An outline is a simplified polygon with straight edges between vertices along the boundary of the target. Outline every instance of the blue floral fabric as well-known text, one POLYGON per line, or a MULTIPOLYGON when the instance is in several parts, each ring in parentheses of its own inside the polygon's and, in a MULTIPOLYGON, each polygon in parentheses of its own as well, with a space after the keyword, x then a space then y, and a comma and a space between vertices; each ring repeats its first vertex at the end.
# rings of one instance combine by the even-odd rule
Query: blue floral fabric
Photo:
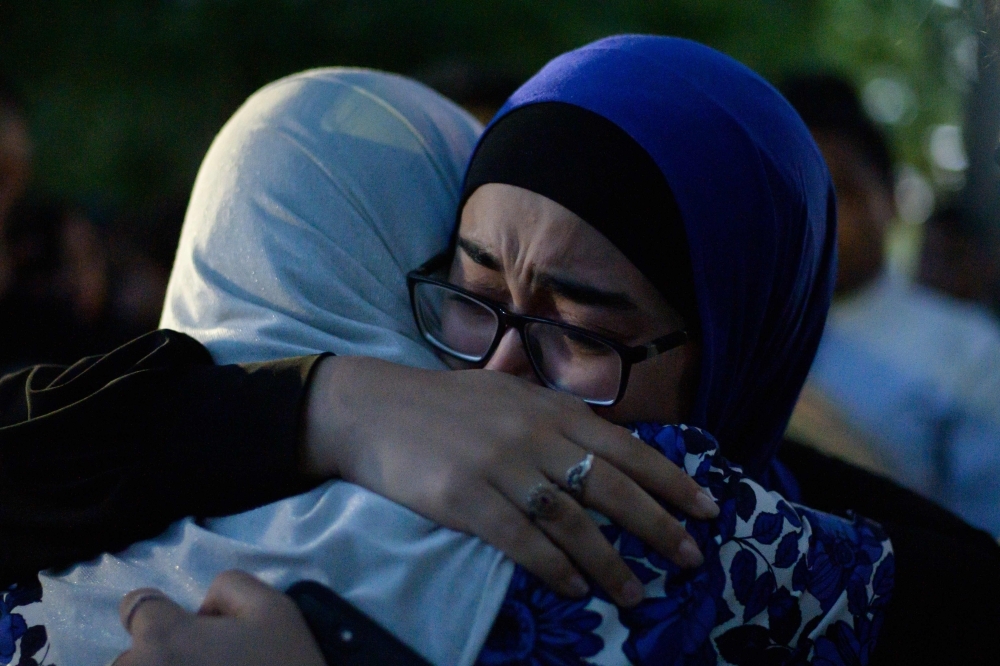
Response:
POLYGON ((0 592, 0 666, 6 666, 14 662, 16 666, 55 666, 45 661, 48 651, 48 639, 46 629, 40 625, 31 626, 22 614, 14 610, 41 601, 42 597, 42 588, 36 579, 29 584, 23 585, 16 585, 4 592, 0 592))
POLYGON ((588 598, 573 601, 559 596, 518 566, 503 605, 477 662, 483 665, 515 664, 528 666, 586 664, 700 665, 707 664, 777 664, 864 665, 869 661, 893 587, 894 558, 890 542, 878 524, 859 517, 840 518, 794 505, 745 476, 740 468, 724 460, 713 437, 696 427, 638 425, 635 434, 687 471, 720 504, 720 516, 709 522, 680 518, 705 555, 705 563, 695 570, 683 570, 648 548, 645 544, 600 516, 601 529, 646 587, 646 599, 633 609, 617 609, 599 589, 588 598))

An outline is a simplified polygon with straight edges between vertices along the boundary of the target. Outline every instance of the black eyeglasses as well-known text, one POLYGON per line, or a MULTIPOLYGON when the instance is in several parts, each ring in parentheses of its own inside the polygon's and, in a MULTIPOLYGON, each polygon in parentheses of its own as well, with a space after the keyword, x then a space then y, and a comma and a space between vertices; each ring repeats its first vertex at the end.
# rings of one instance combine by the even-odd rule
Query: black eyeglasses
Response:
POLYGON ((621 399, 626 389, 631 366, 684 344, 690 339, 687 330, 676 331, 639 346, 626 346, 587 330, 549 319, 512 313, 499 304, 432 276, 450 264, 452 253, 446 252, 406 275, 413 313, 422 336, 436 348, 448 355, 477 367, 485 365, 495 352, 507 330, 516 329, 536 374, 547 387, 573 394, 594 405, 611 406, 621 399))

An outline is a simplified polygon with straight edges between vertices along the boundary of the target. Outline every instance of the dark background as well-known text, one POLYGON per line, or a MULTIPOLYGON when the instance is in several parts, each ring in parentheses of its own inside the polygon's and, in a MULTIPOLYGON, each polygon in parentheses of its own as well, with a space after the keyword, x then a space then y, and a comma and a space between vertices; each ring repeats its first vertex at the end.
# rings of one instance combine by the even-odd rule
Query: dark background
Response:
POLYGON ((554 55, 602 36, 626 30, 678 35, 703 41, 735 56, 774 81, 788 72, 829 68, 845 73, 860 86, 879 76, 898 81, 914 94, 911 105, 890 129, 901 157, 932 176, 925 149, 927 128, 940 123, 961 123, 970 81, 952 56, 977 28, 977 9, 929 0, 621 0, 612 2, 499 0, 418 2, 401 0, 91 0, 0 1, 0 69, 22 93, 36 147, 34 191, 83 201, 92 206, 136 206, 186 193, 211 137, 248 94, 273 79, 306 68, 331 65, 360 65, 407 73, 448 88, 448 73, 468 67, 519 83, 554 55))
POLYGON ((307 68, 336 65, 375 67, 415 76, 464 105, 485 121, 511 91, 553 56, 611 33, 644 32, 682 36, 705 42, 741 60, 779 85, 790 75, 834 71, 857 87, 866 109, 890 139, 897 166, 897 219, 889 233, 889 260, 905 272, 955 296, 996 308, 1000 303, 1000 171, 993 157, 1000 131, 1000 57, 993 0, 491 0, 90 0, 0 0, 0 182, 28 182, 14 197, 0 188, 0 372, 38 361, 70 361, 84 354, 103 352, 156 325, 187 198, 202 157, 222 124, 253 91, 275 79, 307 68), (11 167, 10 128, 18 124, 32 155, 11 167), (935 209, 945 210, 960 203, 962 212, 937 225, 925 223, 935 209))

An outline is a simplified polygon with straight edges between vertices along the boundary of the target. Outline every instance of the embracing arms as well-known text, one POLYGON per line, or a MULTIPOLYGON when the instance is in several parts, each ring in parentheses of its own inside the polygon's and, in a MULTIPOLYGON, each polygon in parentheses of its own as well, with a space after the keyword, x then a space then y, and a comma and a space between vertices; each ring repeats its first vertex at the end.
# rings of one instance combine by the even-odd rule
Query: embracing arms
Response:
POLYGON ((381 493, 443 524, 480 535, 567 594, 582 594, 577 566, 626 606, 638 602, 631 572, 601 537, 580 504, 593 507, 628 525, 671 559, 696 565, 682 527, 641 488, 696 516, 709 516, 716 511, 687 476, 671 464, 649 457, 625 430, 604 422, 577 401, 493 372, 475 371, 455 373, 420 371, 368 359, 308 357, 257 364, 214 366, 204 347, 185 335, 157 330, 104 356, 85 359, 70 368, 39 366, 0 380, 0 537, 9 545, 0 556, 0 583, 7 584, 48 567, 61 567, 154 536, 179 517, 233 514, 306 490, 322 479, 339 476, 381 493), (540 482, 565 483, 564 473, 589 451, 599 455, 580 503, 559 492, 560 513, 553 520, 532 522, 524 515, 527 493, 540 482))

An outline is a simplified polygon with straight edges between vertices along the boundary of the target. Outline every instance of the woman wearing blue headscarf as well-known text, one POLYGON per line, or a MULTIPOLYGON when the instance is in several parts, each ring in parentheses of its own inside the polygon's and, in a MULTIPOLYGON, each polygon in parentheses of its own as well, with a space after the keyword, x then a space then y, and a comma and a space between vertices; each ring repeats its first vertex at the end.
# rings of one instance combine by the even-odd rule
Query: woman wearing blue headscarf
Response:
MULTIPOLYGON (((458 247, 465 249, 468 224, 502 229, 510 188, 500 188, 482 205, 475 198, 478 187, 500 182, 542 196, 575 213, 619 250, 685 323, 695 343, 681 347, 699 370, 688 386, 692 400, 683 413, 668 415, 710 430, 722 443, 727 457, 742 464, 751 476, 760 477, 771 463, 818 344, 831 297, 835 267, 835 209, 833 187, 818 149, 794 110, 771 86, 741 64, 707 47, 685 40, 642 35, 607 38, 555 59, 517 91, 497 115, 481 140, 469 168, 462 202, 465 207, 458 247)), ((616 421, 638 420, 652 413, 608 414, 616 421)))
POLYGON ((573 601, 557 598, 527 574, 517 573, 479 663, 716 663, 750 663, 766 654, 778 661, 844 659, 867 664, 892 589, 894 557, 882 529, 863 520, 844 520, 795 507, 749 479, 773 485, 772 460, 815 351, 829 305, 835 267, 835 206, 829 174, 804 124, 770 85, 728 57, 687 40, 622 35, 597 42, 555 59, 517 91, 485 130, 467 171, 455 249, 411 276, 415 312, 425 337, 445 354, 573 393, 616 422, 686 423, 704 429, 639 425, 638 435, 689 471, 720 502, 721 517, 708 523, 687 522, 707 560, 695 574, 685 574, 610 524, 603 529, 645 585, 646 599, 633 609, 615 611, 601 595, 573 601), (726 458, 742 464, 748 474, 726 462, 708 431, 716 435, 726 458))

